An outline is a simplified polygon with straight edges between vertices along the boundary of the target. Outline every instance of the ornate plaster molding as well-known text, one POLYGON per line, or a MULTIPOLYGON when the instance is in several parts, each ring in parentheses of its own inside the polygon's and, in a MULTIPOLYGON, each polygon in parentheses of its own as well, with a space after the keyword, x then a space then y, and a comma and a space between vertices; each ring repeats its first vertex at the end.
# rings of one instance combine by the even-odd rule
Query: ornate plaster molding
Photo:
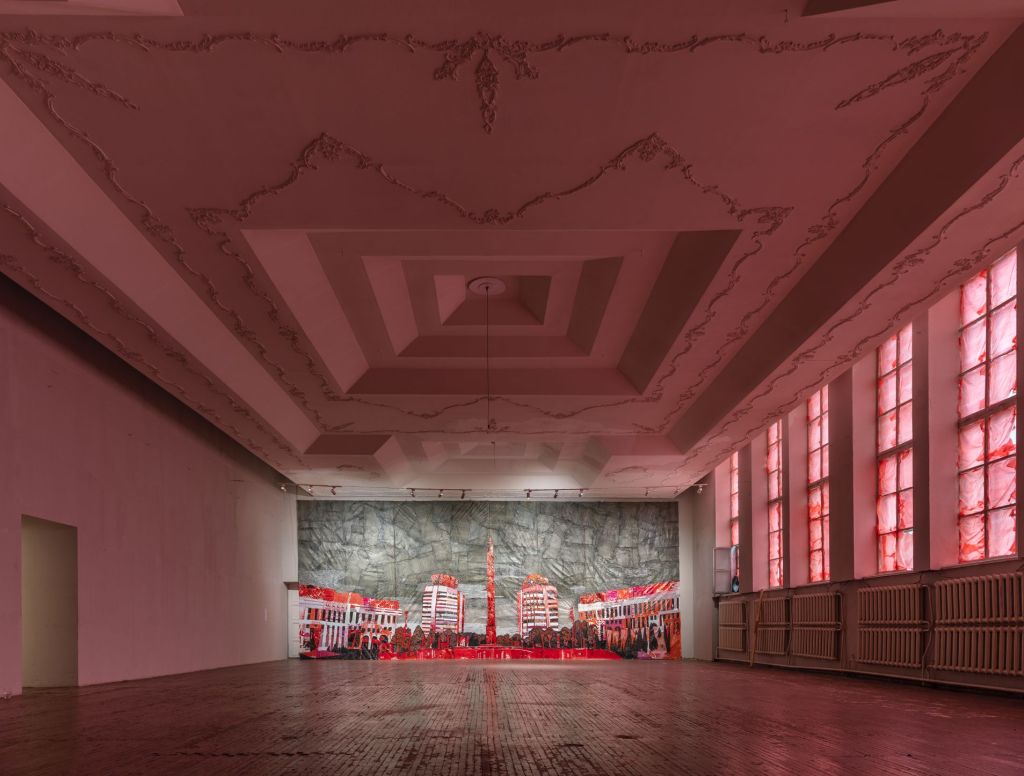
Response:
MULTIPOLYGON (((955 76, 987 36, 936 32, 896 40, 893 36, 858 33, 806 42, 776 41, 746 34, 693 37, 677 42, 639 42, 625 36, 606 35, 564 36, 533 43, 480 34, 460 41, 427 42, 407 36, 377 35, 341 36, 330 40, 294 41, 277 36, 246 33, 209 34, 190 41, 159 41, 144 36, 102 32, 72 37, 45 35, 36 32, 0 33, 0 57, 16 77, 41 96, 50 116, 73 137, 86 144, 101 164, 109 184, 118 195, 140 211, 141 228, 169 251, 172 259, 202 285, 215 310, 227 317, 235 334, 249 345, 323 431, 343 431, 352 424, 330 425, 237 313, 225 302, 209 277, 190 263, 170 227, 119 182, 115 162, 90 137, 59 114, 49 83, 53 80, 84 90, 129 109, 137 108, 131 100, 82 75, 49 52, 65 53, 91 43, 105 42, 137 47, 141 50, 202 54, 227 44, 264 45, 277 52, 340 54, 355 45, 381 43, 444 54, 434 78, 453 79, 478 55, 476 71, 485 129, 492 130, 500 78, 492 57, 513 68, 516 77, 535 78, 539 73, 529 57, 558 52, 583 44, 602 44, 626 54, 690 54, 710 46, 727 44, 751 47, 759 54, 781 54, 820 51, 856 43, 882 44, 913 57, 939 47, 836 104, 837 110, 872 97, 896 85, 927 78, 921 104, 874 148, 863 163, 861 180, 830 204, 822 221, 811 226, 791 265, 768 283, 761 300, 726 337, 725 343, 685 389, 673 392, 673 406, 656 426, 636 426, 638 433, 662 433, 697 394, 703 384, 748 333, 753 322, 773 300, 777 289, 801 267, 811 244, 826 238, 840 223, 839 211, 865 188, 885 150, 925 114, 932 96, 955 76)), ((741 280, 740 267, 763 249, 763 240, 775 233, 790 212, 784 205, 747 209, 713 185, 696 182, 685 157, 654 133, 630 145, 576 185, 557 192, 546 191, 510 209, 474 209, 437 190, 417 186, 390 175, 383 164, 340 140, 322 134, 303 149, 288 178, 255 191, 233 209, 194 209, 193 218, 206 232, 216 231, 219 219, 227 216, 245 218, 259 199, 287 188, 319 161, 339 161, 343 156, 412 195, 434 200, 475 224, 499 226, 515 221, 537 206, 570 196, 599 182, 609 171, 624 169, 629 163, 662 161, 666 170, 676 170, 705 194, 717 196, 730 213, 751 226, 751 246, 735 259, 725 284, 708 301, 702 318, 687 329, 682 345, 643 397, 586 405, 566 411, 550 411, 525 402, 498 397, 499 401, 559 420, 579 417, 587 412, 629 404, 659 402, 665 396, 665 383, 678 372, 681 360, 707 332, 715 316, 715 310, 741 280)), ((240 253, 234 251, 249 291, 263 300, 290 348, 301 356, 328 401, 353 401, 425 420, 483 401, 478 398, 415 413, 381 402, 340 395, 301 341, 297 331, 281 322, 280 312, 240 253)))
MULTIPOLYGON (((503 226, 523 218, 534 208, 572 196, 599 184, 609 173, 625 171, 636 165, 657 164, 664 171, 678 174, 685 183, 703 195, 717 200, 738 225, 749 227, 749 245, 731 264, 728 289, 718 294, 717 301, 722 301, 731 289, 741 281, 739 269, 764 248, 765 240, 780 228, 792 211, 791 207, 783 205, 747 206, 715 184, 704 182, 695 175, 692 163, 674 146, 657 133, 652 133, 630 144, 606 161, 599 164, 592 174, 563 189, 542 192, 510 208, 473 209, 440 190, 422 187, 392 174, 383 163, 342 140, 325 133, 311 140, 291 163, 289 172, 278 180, 260 187, 229 208, 194 207, 187 210, 196 226, 212 238, 222 252, 242 264, 247 286, 268 304, 273 315, 278 315, 277 307, 266 291, 256 286, 256 275, 243 254, 233 243, 228 228, 245 224, 262 200, 279 196, 298 183, 303 176, 322 170, 325 164, 347 163, 359 171, 368 171, 388 184, 419 198, 438 202, 461 218, 476 224, 503 226)), ((556 419, 571 418, 589 410, 660 401, 664 392, 663 382, 676 371, 676 362, 682 354, 675 354, 671 371, 657 380, 654 389, 643 396, 598 403, 562 412, 548 410, 531 403, 505 397, 493 397, 504 404, 556 419)), ((453 409, 472 406, 483 401, 483 397, 449 404, 429 411, 416 411, 358 396, 333 394, 326 398, 335 402, 352 402, 385 409, 420 420, 433 419, 453 409)), ((713 300, 705 323, 686 331, 687 349, 705 333, 712 317, 713 300)), ((634 430, 644 433, 653 433, 658 430, 640 426, 634 430)), ((442 428, 430 433, 444 433, 442 428)), ((294 340, 292 347, 301 347, 294 340)))
POLYGON ((272 33, 237 31, 203 35, 192 39, 162 40, 139 33, 129 34, 106 31, 67 36, 29 31, 0 33, 0 55, 12 68, 33 69, 41 76, 52 78, 134 107, 129 100, 84 77, 48 52, 64 53, 100 43, 130 46, 144 52, 158 51, 179 54, 206 54, 228 45, 259 46, 273 52, 340 56, 355 47, 376 44, 416 53, 424 52, 442 56, 442 62, 433 69, 433 79, 457 81, 462 71, 472 68, 482 130, 492 134, 496 122, 502 72, 496 61, 517 80, 537 80, 541 72, 536 60, 582 46, 594 46, 617 55, 661 56, 695 54, 711 48, 728 45, 743 48, 758 55, 782 55, 820 53, 855 44, 874 44, 916 58, 883 80, 873 83, 837 103, 837 111, 872 97, 892 87, 934 72, 965 49, 979 44, 986 36, 945 32, 940 29, 928 34, 899 37, 890 34, 859 32, 842 35, 832 34, 812 40, 771 40, 765 36, 742 32, 708 35, 693 34, 678 40, 638 40, 630 36, 606 32, 557 36, 541 40, 514 39, 481 31, 465 38, 428 41, 411 34, 376 33, 350 35, 340 34, 333 38, 299 40, 272 33), (942 49, 935 53, 922 53, 935 48, 942 49))

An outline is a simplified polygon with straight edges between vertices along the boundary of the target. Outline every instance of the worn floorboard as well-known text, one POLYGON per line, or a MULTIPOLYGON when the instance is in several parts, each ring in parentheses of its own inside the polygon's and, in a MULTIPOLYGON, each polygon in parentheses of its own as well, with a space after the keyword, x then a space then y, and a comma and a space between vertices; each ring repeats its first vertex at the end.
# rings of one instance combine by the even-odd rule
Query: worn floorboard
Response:
POLYGON ((0 703, 0 774, 299 774, 544 776, 672 776, 678 774, 959 774, 1024 774, 1024 700, 864 680, 721 664, 620 662, 564 663, 383 663, 286 661, 80 689, 31 691, 0 703))

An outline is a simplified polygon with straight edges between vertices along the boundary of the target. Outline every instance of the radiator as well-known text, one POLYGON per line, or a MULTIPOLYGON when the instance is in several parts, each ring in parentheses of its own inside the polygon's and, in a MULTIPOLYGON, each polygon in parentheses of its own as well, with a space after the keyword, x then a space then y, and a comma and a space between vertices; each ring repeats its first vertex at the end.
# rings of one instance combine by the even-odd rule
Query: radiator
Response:
POLYGON ((766 598, 755 604, 755 652, 764 655, 786 655, 789 630, 788 607, 788 602, 787 598, 766 598))
POLYGON ((933 667, 942 670, 1003 675, 1024 675, 1024 573, 1013 573, 951 579, 935 583, 935 617, 933 667))
POLYGON ((722 601, 719 605, 719 651, 746 652, 746 604, 742 601, 722 601))
POLYGON ((927 624, 924 617, 923 593, 926 587, 916 584, 862 588, 857 591, 858 613, 858 648, 857 661, 861 663, 900 667, 920 667, 922 663, 922 651, 927 624))
POLYGON ((796 656, 829 660, 837 660, 839 656, 839 642, 842 623, 842 601, 841 594, 837 592, 814 593, 794 595, 792 599, 792 631, 790 653, 796 656))

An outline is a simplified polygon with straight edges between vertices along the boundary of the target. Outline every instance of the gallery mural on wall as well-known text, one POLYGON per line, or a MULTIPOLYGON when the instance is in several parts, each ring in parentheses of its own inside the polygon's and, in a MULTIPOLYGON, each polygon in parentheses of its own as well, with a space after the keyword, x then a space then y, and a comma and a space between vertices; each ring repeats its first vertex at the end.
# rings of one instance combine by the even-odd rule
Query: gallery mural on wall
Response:
POLYGON ((673 503, 516 502, 375 502, 301 501, 299 507, 300 620, 297 627, 302 656, 320 658, 441 659, 449 658, 668 659, 680 657, 678 569, 678 523, 673 503))

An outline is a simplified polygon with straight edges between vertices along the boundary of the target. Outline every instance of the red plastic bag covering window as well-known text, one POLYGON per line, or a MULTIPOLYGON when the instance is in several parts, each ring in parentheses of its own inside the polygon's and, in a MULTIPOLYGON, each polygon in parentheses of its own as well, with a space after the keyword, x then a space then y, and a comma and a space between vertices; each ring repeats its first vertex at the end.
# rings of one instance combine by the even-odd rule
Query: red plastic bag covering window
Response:
POLYGON ((739 578, 739 475, 738 452, 732 452, 729 461, 729 478, 730 484, 729 529, 731 552, 732 575, 739 578))
POLYGON ((809 562, 809 578, 812 583, 830 579, 828 534, 829 516, 829 459, 828 386, 826 385, 811 395, 807 403, 808 494, 809 562))
POLYGON ((878 572, 886 572, 913 569, 913 453, 912 396, 913 388, 912 365, 912 330, 909 323, 884 342, 878 351, 877 420, 878 480, 876 509, 878 542, 878 572))
POLYGON ((780 587, 784 584, 783 567, 783 552, 784 546, 782 520, 782 424, 779 420, 772 423, 767 429, 767 457, 766 464, 768 487, 769 587, 780 587))
POLYGON ((1015 250, 966 283, 961 289, 960 322, 959 440, 958 451, 959 504, 958 509, 959 560, 963 562, 1016 554, 1016 414, 1017 258, 1015 250))

